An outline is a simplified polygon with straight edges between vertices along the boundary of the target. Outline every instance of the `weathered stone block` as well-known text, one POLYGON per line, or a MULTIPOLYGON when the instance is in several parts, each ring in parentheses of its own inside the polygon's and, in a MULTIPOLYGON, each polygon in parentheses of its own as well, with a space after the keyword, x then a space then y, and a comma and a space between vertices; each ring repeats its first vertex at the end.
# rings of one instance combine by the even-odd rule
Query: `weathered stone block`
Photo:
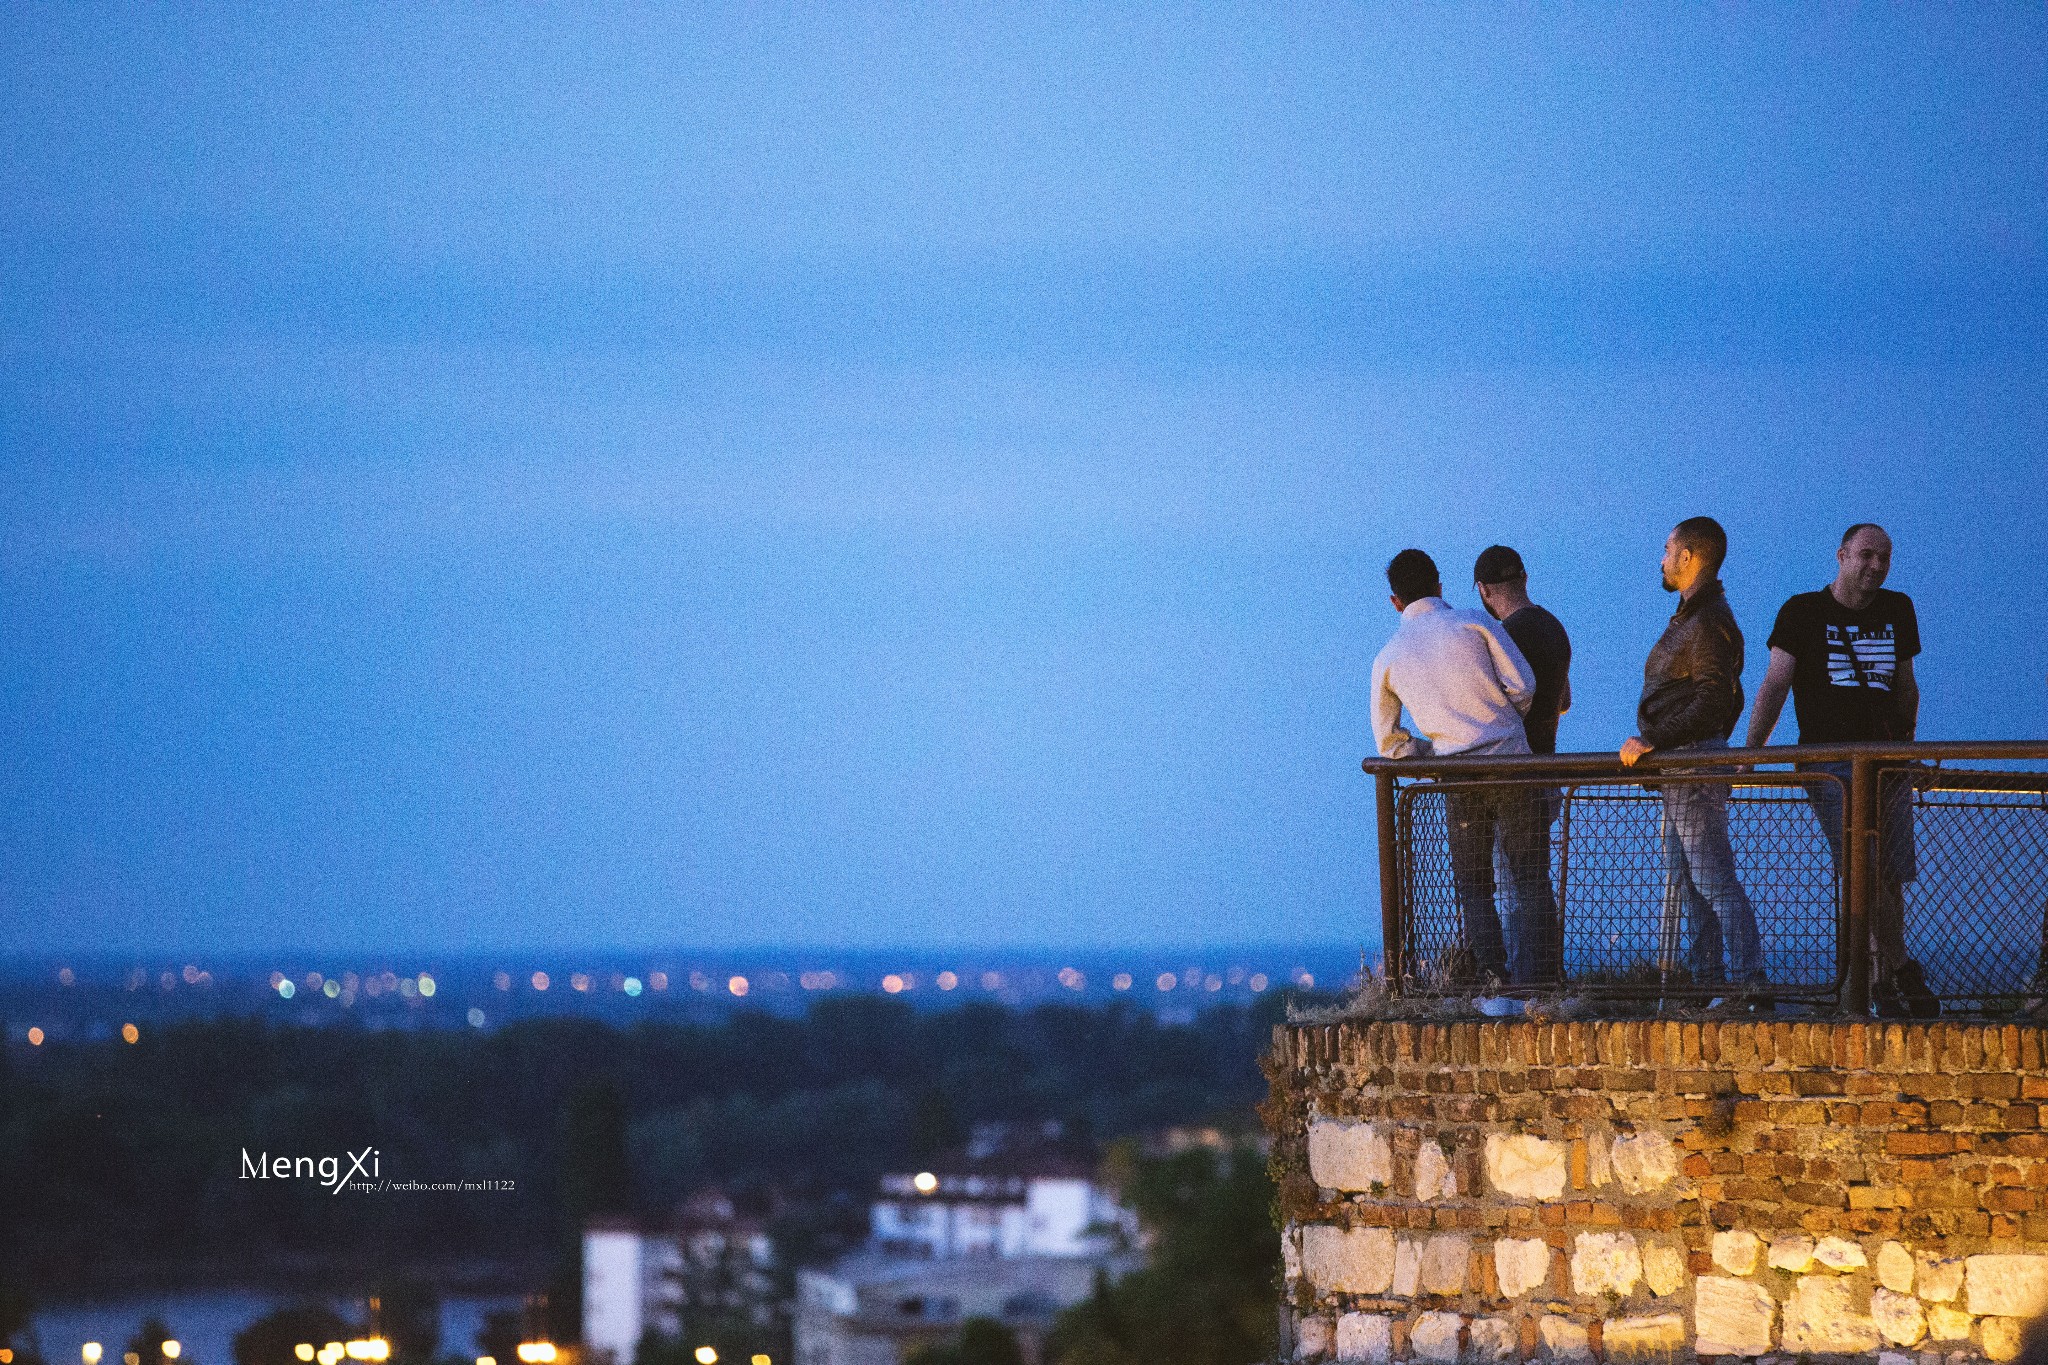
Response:
POLYGON ((1454 1172, 1439 1146, 1434 1142, 1425 1140, 1418 1149, 1415 1165, 1414 1193, 1417 1201, 1428 1202, 1438 1198, 1451 1198, 1457 1194, 1454 1172))
POLYGON ((1685 1326, 1682 1316, 1673 1313, 1606 1320, 1603 1326, 1603 1348, 1608 1357, 1662 1354, 1676 1350, 1685 1344, 1685 1326))
POLYGON ((1295 1329, 1295 1359, 1306 1361, 1318 1360, 1328 1355, 1332 1349, 1333 1339, 1332 1325, 1328 1318, 1320 1315, 1311 1315, 1298 1320, 1295 1329))
POLYGON ((1965 1341, 1970 1338, 1975 1318, 1967 1312, 1944 1305, 1935 1305, 1926 1310, 1927 1327, 1931 1338, 1938 1341, 1965 1341))
POLYGON ((1996 1362, 2011 1361, 2019 1356, 2027 1320, 2005 1317, 1988 1317, 1982 1322, 1981 1329, 1984 1352, 1989 1359, 1996 1362))
POLYGON ((1771 1268, 1800 1273, 1810 1270, 1813 1266, 1815 1245, 1811 1237, 1798 1235, 1773 1239, 1768 1247, 1767 1262, 1771 1268))
POLYGON ((1613 1141, 1610 1158, 1614 1176, 1626 1191, 1632 1194, 1650 1193, 1670 1183, 1679 1174, 1679 1155, 1673 1144, 1659 1133, 1640 1132, 1619 1137, 1613 1141))
POLYGON ((1562 1361, 1583 1361, 1592 1359, 1589 1330, 1585 1325, 1555 1315, 1547 1315, 1539 1320, 1539 1333, 1544 1346, 1551 1358, 1562 1361))
POLYGON ((1968 1257, 1966 1263, 1966 1291, 1969 1310, 1974 1314, 2027 1319, 2048 1310, 2048 1255, 1980 1255, 1968 1257))
POLYGON ((1516 1359, 1519 1354, 1518 1334, 1513 1323, 1503 1318, 1474 1318, 1469 1325, 1467 1333, 1467 1355, 1469 1360, 1479 1362, 1503 1362, 1516 1359))
POLYGON ((1762 1248, 1761 1240, 1752 1232, 1736 1230, 1717 1232, 1712 1239, 1712 1259, 1718 1267, 1733 1275, 1747 1276, 1755 1270, 1762 1248))
POLYGON ((1410 1332, 1410 1348, 1412 1355, 1419 1359, 1444 1363, 1457 1362, 1461 1352, 1460 1334, 1463 1323, 1459 1315, 1445 1312, 1428 1312, 1421 1315, 1410 1332))
POLYGON ((1702 1355, 1760 1355, 1770 1351, 1772 1325, 1777 1307, 1765 1288, 1750 1281, 1716 1276, 1702 1276, 1695 1282, 1695 1351, 1702 1355))
POLYGON ((1925 1315, 1920 1301, 1911 1295, 1880 1287, 1872 1296, 1871 1315, 1879 1330, 1886 1339, 1900 1346, 1912 1346, 1918 1343, 1926 1333, 1925 1315))
POLYGON ((1419 1292, 1420 1280, 1421 1245, 1418 1240, 1403 1238, 1397 1244, 1396 1249, 1391 1294, 1402 1297, 1412 1297, 1419 1292))
POLYGON ((1308 1149, 1310 1175, 1320 1187, 1339 1191, 1368 1192, 1378 1185, 1382 1190, 1392 1182, 1392 1153, 1388 1140, 1374 1124, 1345 1120, 1318 1119, 1310 1123, 1308 1149))
POLYGON ((1299 1245, 1300 1231, 1298 1227, 1291 1226, 1283 1233, 1282 1242, 1283 1275, 1290 1282, 1299 1278, 1301 1274, 1301 1263, 1299 1245))
POLYGON ((1338 1320, 1336 1332, 1336 1358, 1340 1361, 1388 1362, 1392 1356, 1391 1319, 1383 1314, 1344 1313, 1338 1320))
POLYGON ((1901 1243, 1889 1241, 1881 1246, 1876 1259, 1876 1270, 1880 1284, 1886 1289, 1899 1294, 1910 1293, 1913 1287, 1914 1269, 1913 1257, 1901 1243))
POLYGON ((1513 1298, 1543 1287, 1548 1278, 1552 1250, 1542 1239, 1501 1239, 1494 1242, 1494 1259, 1496 1275, 1502 1296, 1513 1298))
POLYGON ((1820 1239, 1814 1248, 1813 1259, 1817 1264, 1838 1272, 1867 1268, 1868 1262, 1866 1254, 1859 1244, 1840 1237, 1827 1236, 1820 1239))
POLYGON ((1875 1323, 1855 1300, 1851 1280, 1809 1275, 1798 1281, 1783 1308, 1781 1344, 1786 1351, 1828 1354, 1858 1354, 1876 1352, 1882 1339, 1875 1323))
POLYGON ((1318 1290, 1348 1293, 1384 1293, 1390 1288, 1393 1274, 1394 1238, 1390 1230, 1379 1228, 1344 1229, 1325 1225, 1309 1225, 1302 1230, 1302 1259, 1305 1276, 1318 1290))
POLYGON ((1660 1243, 1643 1245, 1641 1250, 1644 1281, 1656 1296, 1666 1297, 1678 1292, 1684 1285, 1688 1276, 1685 1255, 1676 1247, 1660 1243))
POLYGON ((1494 1133, 1487 1136, 1485 1146, 1485 1164, 1489 1182, 1497 1192, 1514 1197, 1547 1200, 1556 1199, 1563 1193, 1567 1176, 1567 1145, 1530 1135, 1494 1133))
POLYGON ((1632 1235, 1624 1233, 1582 1233, 1577 1236, 1571 1262, 1573 1292, 1587 1295, 1610 1293, 1626 1297, 1641 1277, 1642 1263, 1638 1247, 1632 1235))
POLYGON ((1468 1238, 1453 1234, 1439 1234, 1429 1238, 1422 1248, 1420 1263, 1420 1284, 1423 1292, 1433 1294, 1459 1294, 1465 1288, 1471 1252, 1468 1238))
POLYGON ((1612 1168, 1610 1139, 1605 1132, 1595 1132, 1588 1138, 1589 1158, 1589 1181, 1595 1188, 1613 1183, 1614 1177, 1612 1168))
POLYGON ((1962 1291, 1966 1265, 1962 1258, 1946 1258, 1922 1251, 1915 1256, 1919 1296, 1929 1302, 1946 1303, 1954 1301, 1962 1291))

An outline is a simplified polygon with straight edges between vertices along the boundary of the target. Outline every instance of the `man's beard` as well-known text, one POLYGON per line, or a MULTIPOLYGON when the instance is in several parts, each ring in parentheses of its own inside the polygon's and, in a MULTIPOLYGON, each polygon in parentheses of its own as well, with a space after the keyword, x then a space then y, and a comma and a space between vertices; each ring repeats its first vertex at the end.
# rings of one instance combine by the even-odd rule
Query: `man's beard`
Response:
POLYGON ((1678 586, 1667 573, 1660 570, 1660 578, 1663 589, 1668 592, 1674 592, 1678 591, 1678 586))

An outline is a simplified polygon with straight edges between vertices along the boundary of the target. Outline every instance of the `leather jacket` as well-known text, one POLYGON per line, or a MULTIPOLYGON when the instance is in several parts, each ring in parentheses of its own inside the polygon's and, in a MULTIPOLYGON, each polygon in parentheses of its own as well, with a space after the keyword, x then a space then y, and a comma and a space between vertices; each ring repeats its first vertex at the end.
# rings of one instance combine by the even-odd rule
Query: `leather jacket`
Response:
POLYGON ((1744 641, 1718 578, 1682 602, 1646 661, 1644 684, 1637 715, 1639 736, 1656 750, 1667 750, 1711 739, 1726 739, 1732 732, 1745 704, 1741 678, 1744 661, 1744 641))

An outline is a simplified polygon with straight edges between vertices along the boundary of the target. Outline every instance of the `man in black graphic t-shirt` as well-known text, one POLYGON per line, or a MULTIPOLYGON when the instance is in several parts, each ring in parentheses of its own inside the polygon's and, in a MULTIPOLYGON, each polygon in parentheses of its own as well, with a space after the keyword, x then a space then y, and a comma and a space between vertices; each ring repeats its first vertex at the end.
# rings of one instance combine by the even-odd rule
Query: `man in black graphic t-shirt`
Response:
MULTIPOLYGON (((1770 663, 1752 710, 1748 746, 1767 744, 1789 691, 1795 704, 1800 744, 1864 741, 1910 741, 1915 734, 1919 696, 1911 662, 1921 649, 1916 614, 1909 596, 1884 589, 1893 547, 1882 527, 1861 522, 1847 530, 1839 548, 1837 580, 1825 589, 1793 596, 1781 608, 1769 639, 1770 663)), ((1903 885, 1916 879, 1912 821, 1912 788, 1902 772, 1881 775, 1878 894, 1870 918, 1876 953, 1878 1005, 1883 1013, 1938 1014, 1939 1006, 1904 944, 1903 885)), ((1808 793, 1839 868, 1842 864, 1844 799, 1850 764, 1799 765, 1837 779, 1813 784, 1808 793)))

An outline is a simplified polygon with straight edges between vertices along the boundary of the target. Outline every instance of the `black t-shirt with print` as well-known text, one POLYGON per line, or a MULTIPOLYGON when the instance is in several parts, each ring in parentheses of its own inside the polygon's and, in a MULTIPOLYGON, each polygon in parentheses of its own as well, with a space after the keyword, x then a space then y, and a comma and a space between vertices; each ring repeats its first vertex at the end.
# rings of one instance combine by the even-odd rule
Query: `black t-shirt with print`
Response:
POLYGON ((1534 695, 1525 719, 1525 732, 1533 754, 1554 754, 1564 685, 1571 658, 1571 646, 1566 632, 1555 616, 1543 608, 1532 604, 1508 616, 1502 625, 1530 665, 1534 676, 1534 695))
POLYGON ((1901 710, 1894 686, 1900 662, 1921 652, 1914 604, 1906 594, 1880 589, 1867 607, 1857 612, 1842 605, 1828 589, 1791 596, 1779 613, 1767 643, 1795 657, 1793 693, 1801 743, 1908 739, 1912 719, 1901 710))

